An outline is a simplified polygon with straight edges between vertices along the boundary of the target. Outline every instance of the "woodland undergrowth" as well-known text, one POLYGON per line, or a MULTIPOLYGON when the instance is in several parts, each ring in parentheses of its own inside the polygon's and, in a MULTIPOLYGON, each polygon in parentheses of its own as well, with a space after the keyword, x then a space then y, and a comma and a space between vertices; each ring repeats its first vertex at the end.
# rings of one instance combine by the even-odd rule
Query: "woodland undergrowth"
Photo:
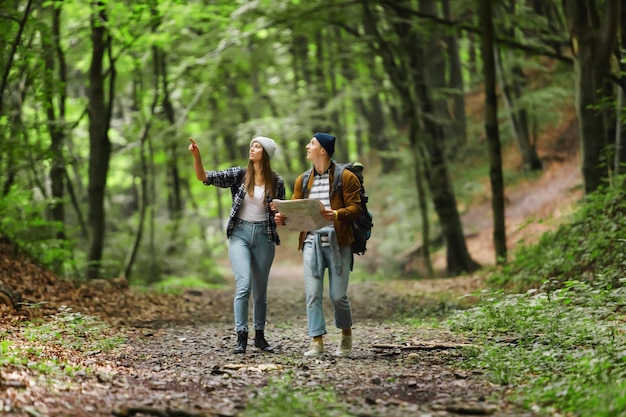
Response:
POLYGON ((464 362, 468 368, 485 370, 493 383, 510 386, 516 399, 535 411, 545 415, 622 416, 626 413, 626 325, 623 318, 626 301, 626 240, 624 234, 626 227, 626 192, 622 189, 609 188, 587 197, 571 220, 554 231, 545 233, 537 244, 519 247, 511 264, 491 272, 490 287, 476 294, 480 300, 477 306, 451 316, 446 323, 453 330, 466 333, 477 341, 480 349, 468 349, 465 353, 470 360, 464 362))

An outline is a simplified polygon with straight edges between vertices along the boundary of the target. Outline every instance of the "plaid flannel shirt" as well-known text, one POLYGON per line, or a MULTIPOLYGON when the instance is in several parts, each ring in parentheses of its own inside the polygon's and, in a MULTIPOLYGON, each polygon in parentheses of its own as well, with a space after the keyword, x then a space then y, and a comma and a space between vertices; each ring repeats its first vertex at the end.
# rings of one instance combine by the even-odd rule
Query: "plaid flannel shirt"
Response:
MULTIPOLYGON (((233 167, 218 171, 205 171, 207 178, 203 183, 206 185, 213 185, 222 188, 230 188, 233 201, 226 230, 227 237, 230 238, 234 229, 237 218, 237 214, 243 203, 246 193, 243 180, 245 176, 245 169, 238 167, 233 167)), ((270 209, 269 205, 273 198, 268 194, 266 198, 267 226, 268 240, 279 246, 280 240, 274 219, 274 212, 270 209)), ((285 183, 283 178, 279 175, 275 173, 275 177, 276 199, 285 199, 285 183)))

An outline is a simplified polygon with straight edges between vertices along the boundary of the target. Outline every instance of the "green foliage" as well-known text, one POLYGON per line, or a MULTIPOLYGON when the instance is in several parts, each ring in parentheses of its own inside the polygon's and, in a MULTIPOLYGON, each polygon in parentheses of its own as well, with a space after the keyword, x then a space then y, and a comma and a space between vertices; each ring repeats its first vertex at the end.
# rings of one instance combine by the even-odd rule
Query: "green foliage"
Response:
MULTIPOLYGON (((401 170, 392 175, 375 172, 367 172, 367 189, 369 196, 369 204, 376 217, 372 237, 376 242, 380 242, 376 248, 378 259, 373 261, 378 263, 380 259, 385 259, 377 267, 381 275, 386 277, 402 273, 402 261, 398 255, 421 241, 421 221, 415 179, 413 157, 411 152, 407 151, 392 155, 398 158, 398 164, 410 168, 401 170), (397 184, 408 184, 399 188, 397 184)), ((365 265, 368 259, 369 251, 362 260, 357 257, 354 262, 358 265, 365 265)), ((431 209, 431 225, 436 224, 436 219, 431 209)), ((431 230, 431 239, 437 234, 437 230, 431 230)), ((368 272, 370 279, 372 272, 368 272)), ((361 274, 357 271, 357 277, 361 274)))
POLYGON ((288 374, 280 379, 271 379, 266 387, 256 392, 253 398, 249 403, 241 416, 246 417, 304 416, 317 417, 343 417, 351 416, 346 405, 339 402, 333 390, 325 386, 315 386, 303 387, 296 384, 288 374))
POLYGON ((108 335, 108 326, 95 318, 72 312, 68 307, 61 307, 58 313, 52 316, 52 320, 48 322, 30 323, 21 331, 26 343, 17 343, 6 340, 0 341, 0 367, 7 366, 25 367, 44 374, 61 374, 72 375, 82 368, 68 360, 58 357, 58 352, 54 351, 50 352, 50 348, 56 345, 83 353, 93 351, 109 351, 123 343, 123 337, 117 334, 108 335))
MULTIPOLYGON (((153 224, 149 219, 145 221, 141 243, 130 276, 131 283, 135 285, 151 285, 169 277, 173 279, 183 279, 190 276, 196 276, 208 285, 218 285, 224 283, 224 275, 216 260, 227 258, 224 254, 227 248, 225 231, 219 219, 210 219, 202 215, 193 215, 193 222, 184 219, 174 222, 164 216, 159 216, 153 224), (153 227, 153 233, 149 230, 153 227)), ((121 207, 115 207, 110 213, 112 218, 126 218, 122 221, 116 221, 115 226, 116 230, 108 238, 103 257, 103 276, 119 276, 124 267, 129 253, 135 240, 138 226, 138 214, 130 215, 121 207)), ((212 189, 195 183, 206 191, 212 189)), ((124 197, 117 195, 120 200, 124 197)))
POLYGON ((525 294, 507 295, 503 291, 484 292, 479 306, 451 317, 447 323, 452 330, 468 332, 480 347, 467 350, 466 367, 484 369, 494 383, 513 386, 519 400, 550 415, 556 411, 573 412, 582 416, 616 416, 626 412, 625 392, 613 388, 624 387, 626 380, 626 326, 620 316, 621 307, 626 303, 626 287, 614 288, 606 279, 592 284, 569 280, 562 289, 550 290, 549 282, 539 291, 529 291, 525 294))
POLYGON ((217 284, 209 282, 197 276, 189 276, 187 277, 169 277, 158 283, 153 285, 153 289, 162 292, 176 294, 183 293, 185 289, 189 288, 202 289, 214 289, 216 288, 221 289, 226 287, 221 284, 217 284))
POLYGON ((4 340, 0 341, 0 358, 3 358, 8 355, 10 344, 11 346, 11 342, 8 340, 2 339, 4 340))
MULTIPOLYGON (((201 137, 205 168, 218 169, 245 162, 245 146, 252 135, 263 134, 277 138, 281 150, 271 163, 289 181, 307 166, 303 146, 312 129, 323 126, 337 131, 343 144, 340 151, 352 156, 379 147, 372 136, 378 124, 385 126, 381 136, 389 141, 386 153, 396 156, 402 167, 415 165, 402 134, 408 109, 402 104, 375 48, 392 51, 396 63, 409 63, 406 47, 400 49, 393 22, 394 11, 385 4, 371 5, 380 42, 347 29, 363 27, 363 5, 351 2, 332 4, 286 0, 251 2, 185 2, 178 0, 161 0, 153 2, 104 2, 109 21, 101 21, 113 49, 102 70, 107 84, 115 73, 113 112, 108 133, 112 146, 105 192, 106 231, 101 262, 102 277, 118 276, 123 269, 138 230, 139 177, 148 181, 148 210, 143 237, 131 276, 133 283, 152 283, 169 276, 206 276, 211 283, 221 279, 215 260, 223 256, 223 235, 198 238, 209 221, 225 217, 230 203, 227 190, 217 195, 194 182, 190 156, 185 148, 187 135, 201 137), (188 227, 178 225, 180 218, 190 219, 188 227)), ((50 126, 61 126, 66 135, 61 148, 68 175, 66 184, 74 189, 76 206, 65 210, 68 239, 78 242, 72 257, 62 242, 37 239, 33 252, 53 264, 63 263, 64 271, 83 271, 89 245, 87 233, 72 228, 88 217, 89 170, 99 170, 90 159, 88 101, 89 70, 93 53, 89 25, 97 8, 86 7, 83 1, 52 2, 62 11, 59 45, 66 67, 52 55, 52 72, 41 58, 42 47, 53 41, 49 8, 53 3, 34 4, 21 41, 16 45, 18 60, 12 61, 5 95, 5 108, 11 108, 11 118, 0 114, 0 149, 3 180, 15 175, 20 187, 27 189, 41 188, 51 166, 50 126), (67 82, 62 86, 60 68, 66 68, 67 82), (22 97, 18 102, 6 101, 11 97, 22 97), (34 176, 29 166, 37 167, 34 176)), ((396 255, 418 242, 422 233, 412 170, 403 170, 398 178, 383 172, 389 179, 367 187, 371 195, 377 186, 385 197, 377 209, 386 210, 374 232, 381 244, 379 253, 385 263, 374 265, 384 273, 403 271, 396 255)), ((507 54, 506 63, 523 65, 524 72, 542 75, 519 102, 528 108, 537 132, 555 108, 574 93, 553 77, 552 65, 522 52, 507 54)), ((498 13, 496 27, 516 28, 517 33, 536 43, 533 34, 557 35, 549 20, 521 8, 514 13, 498 13)), ((450 28, 449 35, 459 37, 467 93, 480 83, 480 61, 472 34, 450 28)), ((456 161, 453 168, 460 208, 466 207, 471 195, 486 194, 484 182, 488 169, 483 165, 468 177, 456 161)), ((10 7, 1 19, 7 28, 2 38, 8 46, 17 33, 20 10, 10 7)), ((484 143, 474 139, 462 157, 477 155, 484 162, 484 143)), ((431 30, 443 30, 420 18, 410 23, 426 38, 431 30)), ((485 126, 471 117, 468 138, 481 138, 485 126)), ((456 16, 463 16, 475 6, 463 1, 454 6, 456 16)), ((436 97, 446 100, 452 91, 442 89, 436 97)))
POLYGON ((59 265, 69 266, 72 259, 70 242, 56 238, 56 233, 63 230, 63 225, 46 219, 46 211, 51 202, 50 200, 38 198, 30 191, 14 188, 5 196, 0 198, 0 234, 42 265, 54 269, 59 269, 59 265))
POLYGON ((361 264, 358 256, 355 256, 355 261, 354 268, 350 275, 350 283, 376 282, 382 282, 388 280, 388 276, 383 272, 371 273, 361 264))
POLYGON ((62 306, 57 313, 53 315, 51 321, 43 323, 32 323, 23 330, 23 334, 27 340, 65 347, 81 351, 100 350, 108 351, 123 342, 123 338, 117 334, 110 337, 107 333, 108 325, 94 317, 84 315, 78 312, 72 312, 70 308, 62 306))
POLYGON ((465 332, 473 337, 478 348, 467 349, 465 366, 485 369, 493 382, 512 386, 519 401, 545 414, 568 413, 579 416, 620 416, 626 414, 626 325, 623 319, 623 307, 626 303, 625 261, 623 235, 626 225, 626 193, 621 189, 606 189, 589 196, 572 218, 571 223, 562 225, 557 231, 545 234, 538 244, 521 248, 512 262, 492 275, 490 283, 517 290, 528 289, 523 293, 510 293, 502 289, 486 290, 478 294, 480 301, 478 306, 452 316, 447 323, 452 330, 465 332))
POLYGON ((547 279, 561 282, 571 279, 594 280, 598 273, 614 281, 622 277, 623 266, 626 262, 626 241, 622 232, 626 229, 626 192, 621 189, 610 189, 589 195, 580 208, 573 216, 571 223, 561 225, 556 231, 543 234, 538 244, 530 246, 523 246, 516 251, 513 262, 492 275, 490 282, 497 285, 520 289, 529 286, 535 286, 547 279))

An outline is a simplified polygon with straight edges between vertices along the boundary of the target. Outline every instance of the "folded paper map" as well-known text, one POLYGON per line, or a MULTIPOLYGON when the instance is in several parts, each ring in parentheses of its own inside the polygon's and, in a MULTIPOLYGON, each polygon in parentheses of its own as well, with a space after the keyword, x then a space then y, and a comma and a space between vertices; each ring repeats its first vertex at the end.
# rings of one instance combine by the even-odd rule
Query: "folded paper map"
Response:
POLYGON ((285 225, 288 230, 293 231, 313 231, 332 224, 319 213, 325 209, 323 205, 318 199, 279 200, 275 199, 272 201, 276 204, 277 211, 286 216, 286 220, 285 225))

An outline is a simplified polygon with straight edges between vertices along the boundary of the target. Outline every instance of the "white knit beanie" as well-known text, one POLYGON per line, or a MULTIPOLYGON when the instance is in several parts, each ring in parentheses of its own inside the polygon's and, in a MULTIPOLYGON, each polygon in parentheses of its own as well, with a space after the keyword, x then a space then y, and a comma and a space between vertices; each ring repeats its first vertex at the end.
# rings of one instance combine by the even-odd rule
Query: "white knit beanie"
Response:
POLYGON ((255 142, 259 143, 264 149, 267 153, 270 159, 274 156, 276 149, 276 145, 275 141, 267 137, 259 136, 254 138, 253 138, 250 144, 251 145, 255 142))

